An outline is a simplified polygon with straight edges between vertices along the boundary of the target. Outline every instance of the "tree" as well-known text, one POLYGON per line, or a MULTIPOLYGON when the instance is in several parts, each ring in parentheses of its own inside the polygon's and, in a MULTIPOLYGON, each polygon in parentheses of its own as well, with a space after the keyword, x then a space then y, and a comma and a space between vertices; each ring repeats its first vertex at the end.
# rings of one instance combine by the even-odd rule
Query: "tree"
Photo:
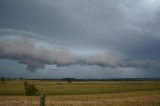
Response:
POLYGON ((77 79, 71 78, 65 78, 62 80, 68 81, 66 82, 71 83, 77 79))
POLYGON ((25 78, 21 77, 18 79, 22 80, 25 78))
POLYGON ((5 78, 3 77, 1 77, 1 82, 4 82, 5 80, 5 78))
POLYGON ((71 83, 72 83, 72 80, 69 80, 66 82, 71 83))
POLYGON ((28 81, 25 81, 24 83, 25 95, 28 96, 35 95, 36 93, 37 91, 38 93, 38 90, 35 86, 34 84, 29 84, 28 81))

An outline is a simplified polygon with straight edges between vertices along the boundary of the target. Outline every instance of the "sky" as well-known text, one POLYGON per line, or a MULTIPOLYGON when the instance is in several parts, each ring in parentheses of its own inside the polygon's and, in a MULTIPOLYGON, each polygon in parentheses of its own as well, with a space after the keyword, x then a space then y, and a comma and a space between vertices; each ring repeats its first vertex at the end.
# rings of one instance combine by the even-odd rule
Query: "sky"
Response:
POLYGON ((9 77, 39 78, 64 78, 68 77, 85 79, 96 78, 100 79, 105 78, 147 78, 160 77, 160 1, 158 0, 0 0, 0 76, 9 77))

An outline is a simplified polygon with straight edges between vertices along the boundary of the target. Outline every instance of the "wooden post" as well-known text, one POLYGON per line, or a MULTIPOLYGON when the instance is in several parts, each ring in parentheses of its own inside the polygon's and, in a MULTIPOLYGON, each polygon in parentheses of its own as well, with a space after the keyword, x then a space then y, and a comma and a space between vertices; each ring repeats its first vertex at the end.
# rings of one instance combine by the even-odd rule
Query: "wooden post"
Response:
POLYGON ((45 106, 45 95, 43 94, 41 94, 40 99, 40 106, 45 106))

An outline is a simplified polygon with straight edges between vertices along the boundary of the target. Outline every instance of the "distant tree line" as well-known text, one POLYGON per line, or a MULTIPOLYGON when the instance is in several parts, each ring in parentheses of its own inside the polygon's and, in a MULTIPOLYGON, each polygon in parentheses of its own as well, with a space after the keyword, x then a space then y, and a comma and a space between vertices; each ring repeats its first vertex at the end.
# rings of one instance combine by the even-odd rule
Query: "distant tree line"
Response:
POLYGON ((15 78, 4 77, 0 77, 1 82, 2 81, 6 81, 15 80, 24 80, 24 78, 23 77, 15 78))

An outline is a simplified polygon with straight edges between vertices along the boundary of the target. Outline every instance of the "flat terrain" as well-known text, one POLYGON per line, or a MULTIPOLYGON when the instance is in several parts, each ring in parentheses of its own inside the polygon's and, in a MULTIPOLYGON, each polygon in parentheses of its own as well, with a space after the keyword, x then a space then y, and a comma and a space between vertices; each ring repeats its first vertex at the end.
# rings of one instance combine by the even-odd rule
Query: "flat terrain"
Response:
MULTIPOLYGON (((90 82, 76 82, 70 83, 59 81, 29 81, 29 83, 35 84, 39 91, 46 94, 46 106, 107 106, 156 106, 160 106, 160 81, 120 81, 102 82, 98 81, 90 82)), ((23 82, 25 81, 5 81, 4 83, 0 83, 0 106, 38 106, 39 104, 39 93, 35 94, 38 96, 24 96, 24 89, 23 82)))

